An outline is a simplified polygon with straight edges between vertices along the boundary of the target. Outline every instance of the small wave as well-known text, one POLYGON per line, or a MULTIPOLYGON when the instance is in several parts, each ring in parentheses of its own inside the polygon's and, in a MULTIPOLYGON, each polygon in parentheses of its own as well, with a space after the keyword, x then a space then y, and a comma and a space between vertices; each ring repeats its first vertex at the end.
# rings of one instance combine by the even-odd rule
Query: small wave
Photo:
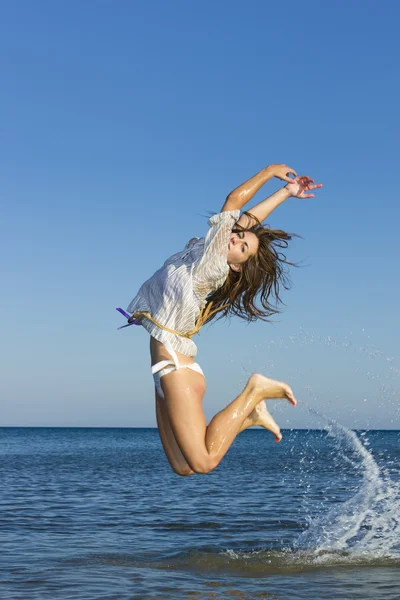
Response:
POLYGON ((357 566, 359 568, 386 567, 400 568, 400 557, 389 557, 365 555, 356 555, 352 552, 336 551, 319 551, 317 557, 314 550, 297 550, 292 548, 283 550, 256 549, 248 551, 231 549, 207 551, 192 550, 180 553, 149 565, 150 568, 198 571, 210 573, 223 572, 242 577, 261 577, 273 574, 321 570, 327 567, 344 568, 357 566))
POLYGON ((94 554, 68 562, 72 564, 87 565, 104 565, 120 567, 188 572, 208 574, 217 574, 226 573, 234 577, 265 577, 275 574, 292 574, 302 572, 318 571, 331 567, 347 569, 351 567, 364 568, 400 568, 400 558, 388 557, 376 557, 365 555, 356 555, 351 552, 337 551, 320 551, 317 557, 314 550, 298 550, 291 548, 280 550, 271 550, 263 548, 250 550, 228 549, 202 549, 194 548, 174 554, 158 556, 137 557, 124 554, 94 554))

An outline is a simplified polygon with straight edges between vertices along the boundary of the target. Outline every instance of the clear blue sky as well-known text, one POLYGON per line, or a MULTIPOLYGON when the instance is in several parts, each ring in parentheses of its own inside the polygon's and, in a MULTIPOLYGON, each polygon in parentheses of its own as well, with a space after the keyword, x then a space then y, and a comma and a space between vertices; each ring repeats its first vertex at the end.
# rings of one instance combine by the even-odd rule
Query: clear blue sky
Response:
MULTIPOLYGON (((289 257, 303 265, 293 272, 294 288, 283 296, 287 306, 275 324, 219 323, 201 331, 198 359, 209 382, 204 405, 208 417, 231 400, 243 384, 247 371, 258 370, 290 382, 299 398, 350 427, 399 427, 399 205, 399 36, 400 4, 395 1, 278 2, 250 1, 129 1, 63 2, 22 0, 2 4, 0 23, 1 206, 0 239, 2 264, 0 382, 1 425, 155 426, 147 334, 140 327, 115 332, 123 322, 114 307, 126 307, 140 285, 172 253, 182 248, 189 238, 206 234, 206 213, 219 210, 228 192, 268 163, 283 162, 326 185, 314 201, 289 200, 270 217, 270 224, 303 236, 291 245, 289 257)), ((283 427, 316 426, 301 401, 298 408, 269 406, 283 427)), ((258 199, 274 191, 279 184, 269 183, 258 199)))

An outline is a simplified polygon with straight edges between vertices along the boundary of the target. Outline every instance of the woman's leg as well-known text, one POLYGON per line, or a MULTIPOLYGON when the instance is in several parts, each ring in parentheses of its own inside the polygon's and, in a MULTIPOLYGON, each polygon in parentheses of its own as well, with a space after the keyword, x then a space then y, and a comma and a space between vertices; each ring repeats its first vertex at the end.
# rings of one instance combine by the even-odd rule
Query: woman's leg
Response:
POLYGON ((248 419, 258 404, 268 398, 285 398, 295 404, 292 391, 286 384, 266 378, 260 375, 252 375, 242 393, 225 408, 216 415, 207 427, 202 407, 202 400, 205 390, 204 378, 198 373, 185 369, 166 374, 161 380, 168 416, 175 439, 182 453, 192 470, 198 473, 207 473, 213 470, 219 463, 231 445, 238 433, 251 424, 248 419))
MULTIPOLYGON (((251 376, 243 392, 230 404, 216 415, 207 427, 202 405, 202 401, 206 387, 204 376, 189 369, 180 369, 161 377, 161 384, 165 398, 159 399, 157 412, 161 425, 160 434, 165 451, 172 467, 180 474, 188 474, 186 464, 195 472, 207 473, 216 467, 229 448, 238 433, 253 425, 260 425, 273 432, 278 441, 281 437, 279 428, 266 409, 263 399, 272 398, 285 398, 295 404, 293 394, 288 385, 257 375, 251 376)), ((171 358, 163 345, 152 338, 150 344, 152 364, 171 358)), ((178 357, 181 364, 193 363, 195 361, 179 353, 178 357)))
POLYGON ((281 442, 282 436, 279 425, 275 421, 272 416, 267 409, 264 401, 261 401, 250 414, 246 419, 241 427, 240 432, 250 427, 259 426, 263 427, 274 434, 276 442, 281 442))
POLYGON ((155 391, 156 403, 156 413, 158 429, 161 440, 165 453, 172 468, 176 473, 182 476, 192 475, 194 472, 188 464, 179 447, 176 441, 170 423, 164 398, 163 400, 155 391))
MULTIPOLYGON (((182 476, 187 476, 195 473, 188 464, 177 443, 169 420, 165 400, 161 398, 155 390, 157 424, 160 437, 165 453, 170 464, 175 473, 182 476)), ((245 420, 239 432, 239 433, 250 427, 259 426, 263 427, 273 433, 277 442, 282 438, 279 427, 267 410, 263 400, 255 408, 249 416, 245 420)))

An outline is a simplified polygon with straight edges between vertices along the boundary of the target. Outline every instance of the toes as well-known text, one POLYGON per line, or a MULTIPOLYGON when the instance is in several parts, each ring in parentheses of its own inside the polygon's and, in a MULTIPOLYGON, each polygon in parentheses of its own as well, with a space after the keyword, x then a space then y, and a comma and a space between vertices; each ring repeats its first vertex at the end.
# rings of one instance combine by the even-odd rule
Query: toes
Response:
POLYGON ((271 432, 273 433, 276 442, 280 442, 282 438, 281 430, 280 429, 279 425, 275 422, 273 422, 273 427, 271 427, 271 432))
POLYGON ((268 412, 269 419, 268 417, 268 422, 267 427, 271 432, 274 436, 276 442, 280 442, 282 438, 282 436, 281 431, 279 426, 268 412))
POLYGON ((292 391, 290 387, 287 387, 286 391, 286 395, 288 399, 294 407, 295 405, 296 407, 297 402, 292 391))

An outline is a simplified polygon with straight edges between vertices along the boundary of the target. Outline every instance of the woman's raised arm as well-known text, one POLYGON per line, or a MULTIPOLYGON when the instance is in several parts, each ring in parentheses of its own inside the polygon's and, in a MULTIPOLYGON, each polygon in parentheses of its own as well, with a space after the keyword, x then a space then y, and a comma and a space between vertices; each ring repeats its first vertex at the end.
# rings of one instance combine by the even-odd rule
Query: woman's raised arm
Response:
POLYGON ((262 186, 273 177, 276 177, 284 181, 289 182, 293 180, 289 177, 289 174, 297 175, 294 170, 283 164, 272 164, 263 169, 251 178, 233 190, 227 197, 221 211, 222 212, 230 210, 242 209, 253 197, 262 186))
POLYGON ((257 221, 261 223, 282 203, 291 196, 303 199, 306 198, 312 198, 316 195, 307 192, 320 188, 324 184, 317 184, 307 176, 302 176, 290 180, 290 183, 250 209, 249 213, 256 218, 252 219, 250 215, 242 214, 239 220, 238 224, 246 229, 256 225, 257 221))

